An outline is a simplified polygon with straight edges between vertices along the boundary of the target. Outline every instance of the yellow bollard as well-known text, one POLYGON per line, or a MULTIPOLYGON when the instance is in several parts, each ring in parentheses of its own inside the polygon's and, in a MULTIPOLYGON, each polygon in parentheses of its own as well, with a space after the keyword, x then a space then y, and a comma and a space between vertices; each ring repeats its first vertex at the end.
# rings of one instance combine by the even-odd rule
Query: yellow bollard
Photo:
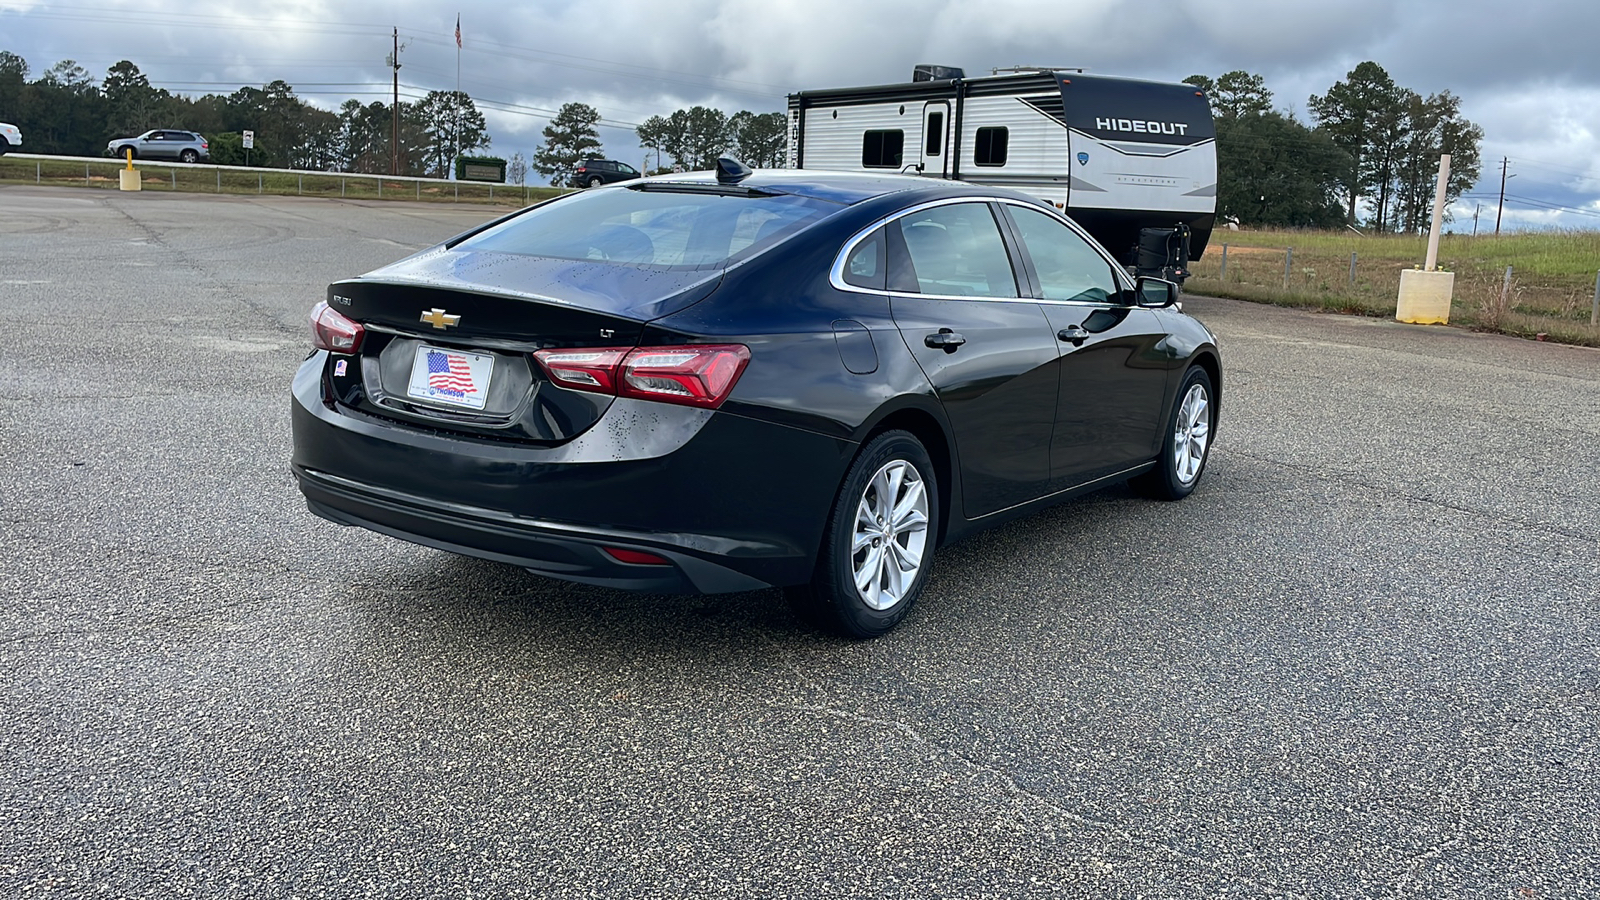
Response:
POLYGON ((142 180, 139 173, 133 166, 133 149, 129 147, 126 151, 127 167, 119 172, 119 188, 123 191, 140 191, 142 187, 142 180))

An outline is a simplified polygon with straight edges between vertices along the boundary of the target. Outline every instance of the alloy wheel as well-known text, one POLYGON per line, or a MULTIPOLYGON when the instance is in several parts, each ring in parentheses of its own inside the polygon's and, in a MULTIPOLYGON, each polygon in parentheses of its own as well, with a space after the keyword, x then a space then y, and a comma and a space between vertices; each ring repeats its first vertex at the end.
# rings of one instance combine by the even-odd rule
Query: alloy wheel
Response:
POLYGON ((897 459, 887 463, 870 479, 858 505, 851 547, 851 562, 856 590, 868 607, 880 611, 890 609, 900 602, 915 583, 924 561, 928 535, 928 494, 921 475, 913 464, 897 459))
POLYGON ((1208 394, 1201 384, 1193 384, 1185 396, 1176 418, 1173 444, 1174 470, 1177 477, 1183 484, 1190 484, 1197 477, 1204 462, 1209 441, 1210 419, 1208 394))

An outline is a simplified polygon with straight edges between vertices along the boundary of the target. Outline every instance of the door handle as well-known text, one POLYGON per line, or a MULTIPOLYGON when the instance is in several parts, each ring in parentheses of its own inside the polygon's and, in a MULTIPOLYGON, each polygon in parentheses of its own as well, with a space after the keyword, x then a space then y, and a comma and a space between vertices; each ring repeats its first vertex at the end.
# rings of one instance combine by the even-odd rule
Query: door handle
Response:
POLYGON ((924 339, 925 345, 932 349, 941 349, 948 353, 954 353, 958 347, 965 343, 965 337, 949 328, 941 328, 938 332, 926 335, 924 339))
POLYGON ((1072 325, 1058 331, 1057 338, 1061 341, 1071 343, 1076 347, 1080 347, 1090 337, 1090 333, 1080 325, 1072 325))

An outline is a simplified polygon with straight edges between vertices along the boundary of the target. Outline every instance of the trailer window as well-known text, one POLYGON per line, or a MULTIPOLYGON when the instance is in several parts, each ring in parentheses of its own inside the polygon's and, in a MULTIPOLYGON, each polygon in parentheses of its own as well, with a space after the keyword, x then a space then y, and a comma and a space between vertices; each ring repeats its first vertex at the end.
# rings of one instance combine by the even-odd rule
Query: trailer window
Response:
POLYGON ((869 168, 901 168, 905 133, 901 130, 868 130, 863 135, 862 166, 869 168))
POLYGON ((1009 134, 1007 127, 982 127, 977 130, 974 152, 974 163, 979 166, 1003 166, 1007 162, 1009 134))
POLYGON ((925 155, 931 157, 939 156, 942 152, 942 141, 944 129, 944 112, 931 112, 927 115, 926 128, 925 155))

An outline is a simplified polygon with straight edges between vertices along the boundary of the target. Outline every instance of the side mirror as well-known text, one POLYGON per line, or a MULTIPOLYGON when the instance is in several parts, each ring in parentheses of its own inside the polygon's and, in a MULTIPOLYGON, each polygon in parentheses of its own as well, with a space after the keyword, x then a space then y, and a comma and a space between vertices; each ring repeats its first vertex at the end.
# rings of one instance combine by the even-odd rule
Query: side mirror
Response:
POLYGON ((1173 282, 1151 277, 1141 276, 1136 279, 1135 294, 1136 304, 1141 307, 1154 309, 1167 308, 1178 302, 1180 291, 1179 286, 1173 282))

